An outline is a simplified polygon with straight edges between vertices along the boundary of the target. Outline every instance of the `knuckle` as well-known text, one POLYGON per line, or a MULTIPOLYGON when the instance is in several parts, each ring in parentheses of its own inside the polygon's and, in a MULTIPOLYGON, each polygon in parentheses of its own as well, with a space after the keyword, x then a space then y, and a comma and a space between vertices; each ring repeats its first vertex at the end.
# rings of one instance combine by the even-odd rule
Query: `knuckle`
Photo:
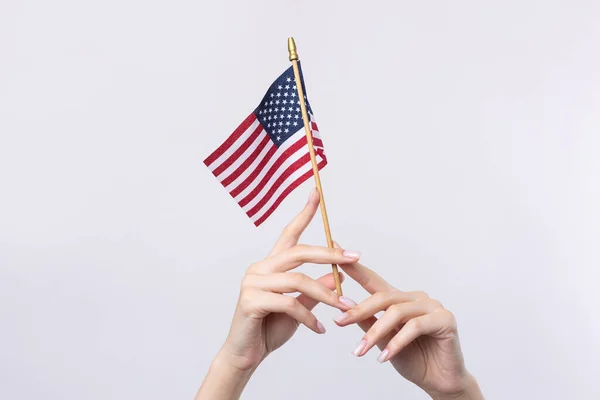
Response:
POLYGON ((410 319, 406 324, 406 326, 409 330, 417 332, 421 332, 422 328, 422 324, 420 320, 418 319, 410 319))
POLYGON ((388 307, 387 311, 391 312, 393 315, 398 316, 402 314, 403 312, 403 308, 401 304, 394 304, 389 307, 388 307))
POLYGON ((433 299, 430 299, 428 302, 431 308, 431 309, 435 311, 435 310, 443 308, 443 307, 442 303, 437 300, 433 299))
POLYGON ((246 274, 250 274, 255 273, 258 269, 258 264, 260 263, 253 263, 247 268, 246 273, 246 274))
POLYGON ((457 321, 455 316, 451 311, 444 309, 440 311, 444 316, 446 325, 451 328, 455 330, 457 329, 457 321))
POLYGON ((252 280, 251 275, 247 275, 242 279, 241 286, 241 291, 243 292, 253 286, 252 284, 253 278, 252 280))
POLYGON ((390 295, 389 293, 385 292, 376 292, 376 293, 372 295, 372 299, 376 302, 379 303, 385 301, 390 295))
POLYGON ((299 304, 296 298, 289 296, 285 296, 284 307, 286 310, 290 311, 296 309, 299 305, 299 304))
POLYGON ((288 273, 293 284, 297 286, 303 285, 306 281, 308 277, 302 273, 296 272, 288 272, 288 273))

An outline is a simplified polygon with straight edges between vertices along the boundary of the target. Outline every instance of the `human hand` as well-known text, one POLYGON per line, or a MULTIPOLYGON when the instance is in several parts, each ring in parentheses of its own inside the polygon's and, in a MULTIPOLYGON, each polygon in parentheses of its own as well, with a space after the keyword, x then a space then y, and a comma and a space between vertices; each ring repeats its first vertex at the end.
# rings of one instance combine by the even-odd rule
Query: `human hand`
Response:
POLYGON ((254 368, 270 353, 281 346, 291 338, 301 323, 318 334, 324 333, 325 329, 310 310, 320 302, 342 310, 349 309, 344 297, 340 297, 332 291, 335 287, 333 276, 329 273, 316 280, 298 272, 289 272, 304 263, 333 264, 356 262, 361 255, 356 252, 297 244, 301 235, 314 216, 319 204, 319 193, 315 190, 311 194, 305 208, 284 230, 269 256, 265 259, 250 266, 242 282, 239 299, 228 337, 221 352, 237 369, 246 370, 254 368), (284 293, 301 293, 298 297, 289 296, 284 293))
POLYGON ((376 345, 382 350, 378 358, 379 363, 389 361, 402 376, 420 387, 436 400, 449 399, 484 399, 474 377, 468 372, 465 366, 458 336, 456 318, 440 302, 431 298, 424 292, 403 292, 392 286, 372 270, 358 263, 340 264, 341 268, 371 294, 369 298, 338 316, 335 321, 341 328, 356 323, 366 332, 353 353, 360 358, 376 345), (385 311, 378 320, 374 314, 385 311))

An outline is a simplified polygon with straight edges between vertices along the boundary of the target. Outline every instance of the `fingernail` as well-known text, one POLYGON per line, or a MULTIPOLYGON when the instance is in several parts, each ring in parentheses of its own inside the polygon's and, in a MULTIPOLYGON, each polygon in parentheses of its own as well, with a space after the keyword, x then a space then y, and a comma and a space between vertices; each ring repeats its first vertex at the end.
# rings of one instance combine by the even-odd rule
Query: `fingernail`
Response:
POLYGON ((339 299, 340 302, 351 308, 356 306, 358 304, 351 299, 345 296, 340 296, 339 299))
POLYGON ((358 357, 362 352, 365 348, 367 343, 366 340, 362 339, 358 344, 356 348, 353 352, 353 356, 354 355, 358 357))
POLYGON ((349 317, 348 313, 343 313, 339 315, 334 319, 335 322, 340 323, 347 319, 349 317))
POLYGON ((361 257, 361 253, 357 251, 346 250, 343 252, 343 256, 350 259, 358 259, 361 257))
POLYGON ((386 348, 385 350, 381 352, 377 359, 377 360, 379 363, 383 363, 386 361, 389 354, 389 352, 386 348))
POLYGON ((326 330, 322 323, 319 321, 317 321, 317 327, 318 331, 322 334, 326 332, 326 330))

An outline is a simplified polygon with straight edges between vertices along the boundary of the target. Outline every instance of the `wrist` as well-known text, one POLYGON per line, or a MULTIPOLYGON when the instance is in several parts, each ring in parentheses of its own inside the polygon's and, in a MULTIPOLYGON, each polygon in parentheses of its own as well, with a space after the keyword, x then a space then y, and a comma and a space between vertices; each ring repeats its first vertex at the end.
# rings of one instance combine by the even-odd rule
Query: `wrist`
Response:
POLYGON ((226 352, 220 351, 211 363, 209 370, 202 384, 196 397, 196 400, 232 400, 239 399, 241 394, 256 368, 246 369, 242 369, 238 368, 226 352))
POLYGON ((452 393, 429 393, 432 399, 433 400, 484 400, 484 397, 475 378, 469 373, 465 378, 464 386, 462 389, 452 393))

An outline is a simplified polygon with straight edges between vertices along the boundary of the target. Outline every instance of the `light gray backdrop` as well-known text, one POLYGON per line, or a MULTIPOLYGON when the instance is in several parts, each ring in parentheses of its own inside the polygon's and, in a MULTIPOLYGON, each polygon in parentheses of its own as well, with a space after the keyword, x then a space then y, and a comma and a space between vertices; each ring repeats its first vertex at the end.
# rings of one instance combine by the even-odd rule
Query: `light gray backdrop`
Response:
MULTIPOLYGON (((426 291, 456 313, 467 363, 490 399, 599 399, 598 297, 600 220, 600 4, 596 1, 267 1, 1 1, 0 14, 0 399, 191 399, 226 334, 244 269, 267 253, 283 225, 303 206, 312 184, 300 187, 261 229, 254 228, 201 162, 257 104, 270 82, 288 66, 286 40, 292 34, 297 40, 310 96, 331 162, 322 175, 334 236, 344 247, 363 251, 363 261, 401 289, 426 291)), ((245 393, 246 399, 427 398, 388 366, 376 364, 375 353, 358 360, 349 354, 362 334, 356 326, 338 330, 330 321, 337 313, 321 306, 315 311, 330 330, 322 337, 302 328, 296 337, 261 366, 245 393)), ((324 244, 324 235, 318 219, 303 238, 306 243, 324 244)), ((357 301, 367 297, 354 283, 347 283, 345 292, 357 301)), ((329 268, 306 265, 302 270, 316 277, 329 268)))

